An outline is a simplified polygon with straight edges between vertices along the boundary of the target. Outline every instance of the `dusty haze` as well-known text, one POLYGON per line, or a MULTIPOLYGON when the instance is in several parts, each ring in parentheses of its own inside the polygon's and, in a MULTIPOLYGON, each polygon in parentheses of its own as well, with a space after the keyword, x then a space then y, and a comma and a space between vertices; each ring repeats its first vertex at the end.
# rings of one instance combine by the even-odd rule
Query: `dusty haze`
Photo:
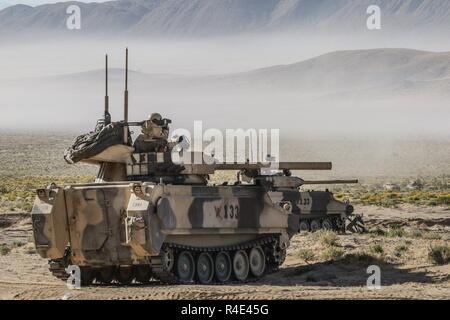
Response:
POLYGON ((175 126, 190 127, 194 120, 203 120, 206 127, 234 127, 279 128, 287 134, 307 133, 311 134, 380 135, 448 135, 449 131, 447 124, 450 117, 448 105, 450 58, 444 46, 423 44, 416 49, 445 51, 440 54, 432 52, 417 52, 413 50, 392 49, 365 50, 370 47, 367 40, 335 43, 324 38, 320 41, 316 38, 304 42, 285 35, 280 37, 229 38, 207 40, 139 41, 135 40, 111 42, 86 40, 33 43, 6 43, 0 52, 0 103, 2 110, 0 124, 4 129, 17 130, 21 128, 82 131, 92 127, 102 111, 104 88, 103 62, 105 52, 109 52, 111 63, 110 92, 113 117, 118 120, 122 117, 124 46, 130 46, 130 93, 131 119, 140 120, 156 110, 172 118, 175 126))
MULTIPOLYGON (((286 149, 311 156, 299 156, 303 160, 332 160, 337 158, 339 163, 350 163, 356 156, 362 165, 367 158, 375 175, 383 174, 382 162, 386 167, 395 159, 396 166, 389 169, 390 173, 397 173, 403 162, 420 158, 421 165, 412 167, 401 174, 427 172, 427 157, 437 172, 445 172, 448 161, 450 140, 450 47, 443 18, 429 18, 438 12, 422 6, 399 9, 404 15, 411 9, 410 28, 396 27, 390 32, 396 9, 387 2, 380 1, 389 10, 387 23, 380 32, 366 30, 357 17, 351 19, 359 28, 335 30, 331 28, 350 7, 320 24, 320 17, 329 14, 325 5, 312 12, 309 27, 317 27, 317 31, 305 30, 306 23, 297 28, 281 31, 272 27, 255 31, 251 25, 244 32, 216 29, 224 32, 206 37, 195 34, 206 20, 185 16, 171 29, 160 28, 161 34, 149 37, 131 33, 104 36, 92 35, 43 36, 28 25, 18 37, 12 32, 0 42, 0 131, 10 134, 35 132, 55 134, 66 133, 72 136, 93 129, 95 122, 102 114, 104 94, 104 53, 110 54, 110 100, 113 120, 121 120, 123 112, 124 48, 130 47, 130 119, 141 120, 153 112, 159 112, 173 120, 173 127, 192 128, 193 120, 202 120, 205 128, 279 128, 283 141, 291 141, 286 149), (181 21, 185 21, 191 33, 187 36, 164 36, 171 30, 181 30, 181 21), (316 151, 308 153, 313 147, 327 156, 322 158, 316 151), (376 161, 370 151, 383 155, 376 161), (342 159, 339 152, 346 152, 342 159)), ((447 12, 447 3, 438 1, 428 6, 442 6, 441 12, 447 12)), ((25 15, 21 23, 30 22, 25 15)), ((296 19, 294 15, 285 15, 291 20, 296 19)), ((52 24, 37 20, 32 23, 52 24)))

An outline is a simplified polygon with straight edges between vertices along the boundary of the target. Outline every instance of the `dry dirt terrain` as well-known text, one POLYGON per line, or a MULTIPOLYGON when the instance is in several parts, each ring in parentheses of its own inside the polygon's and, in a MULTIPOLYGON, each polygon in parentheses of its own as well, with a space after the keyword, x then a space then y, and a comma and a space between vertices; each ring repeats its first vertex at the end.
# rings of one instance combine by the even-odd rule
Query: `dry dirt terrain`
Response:
POLYGON ((371 232, 361 235, 307 234, 300 234, 293 238, 286 261, 279 272, 269 275, 257 282, 240 285, 183 285, 169 286, 155 282, 145 286, 136 284, 124 287, 95 285, 77 290, 69 290, 63 282, 52 277, 47 268, 47 262, 36 255, 31 240, 31 227, 29 215, 0 215, 0 243, 12 250, 0 254, 0 299, 450 299, 450 264, 436 265, 429 260, 428 253, 431 246, 437 244, 449 245, 450 239, 450 207, 421 207, 404 205, 394 209, 365 206, 357 207, 357 212, 364 212, 364 218, 371 232), (367 265, 377 264, 381 269, 381 289, 366 288, 367 274, 367 265))

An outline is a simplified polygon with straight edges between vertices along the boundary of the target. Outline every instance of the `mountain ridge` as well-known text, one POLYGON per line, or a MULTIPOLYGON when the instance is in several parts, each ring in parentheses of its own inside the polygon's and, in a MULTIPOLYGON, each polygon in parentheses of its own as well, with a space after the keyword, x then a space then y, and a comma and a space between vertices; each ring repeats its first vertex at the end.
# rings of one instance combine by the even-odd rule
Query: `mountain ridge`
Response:
MULTIPOLYGON (((134 70, 130 70, 130 84, 142 87, 148 87, 162 92, 171 91, 179 87, 179 91, 211 90, 215 92, 247 91, 264 92, 271 90, 275 92, 290 92, 299 94, 310 93, 323 95, 349 92, 363 92, 367 90, 374 92, 379 88, 380 92, 400 90, 410 90, 414 87, 422 87, 435 92, 446 94, 450 93, 450 52, 437 52, 399 48, 379 48, 377 49, 335 51, 290 64, 272 66, 253 70, 235 73, 206 75, 202 76, 164 73, 148 73, 134 70)), ((100 69, 95 69, 82 72, 48 76, 39 78, 44 81, 90 83, 103 82, 104 70, 100 69)), ((124 72, 123 68, 110 68, 110 81, 119 83, 123 80, 124 72)), ((29 81, 37 81, 30 78, 29 81)))
POLYGON ((444 0, 275 0, 245 0, 126 0, 119 0, 99 3, 81 3, 75 1, 41 5, 34 7, 19 5, 6 8, 0 11, 0 28, 2 34, 28 32, 42 33, 107 34, 113 36, 148 36, 152 35, 193 36, 226 35, 260 32, 274 32, 284 30, 308 31, 316 30, 369 33, 366 27, 367 9, 370 5, 379 5, 382 16, 382 29, 376 32, 428 32, 435 29, 450 35, 450 1, 444 0), (75 32, 67 30, 65 23, 68 16, 66 12, 67 7, 73 4, 79 5, 82 13, 82 29, 75 32))

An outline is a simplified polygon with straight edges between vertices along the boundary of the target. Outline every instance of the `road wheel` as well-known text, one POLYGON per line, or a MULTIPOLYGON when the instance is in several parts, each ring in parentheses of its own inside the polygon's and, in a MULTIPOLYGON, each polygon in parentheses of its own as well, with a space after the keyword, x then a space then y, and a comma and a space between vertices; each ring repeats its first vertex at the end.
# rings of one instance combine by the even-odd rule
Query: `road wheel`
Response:
POLYGON ((320 229, 321 227, 321 225, 320 220, 312 220, 311 223, 311 231, 314 232, 320 229))
POLYGON ((132 266, 119 266, 121 267, 117 268, 116 275, 115 274, 116 279, 120 284, 125 285, 130 285, 134 278, 134 271, 132 266))
POLYGON ((231 259, 228 253, 223 251, 218 254, 217 255, 215 261, 215 273, 217 280, 221 282, 225 282, 229 280, 232 272, 232 268, 231 259))
POLYGON ((334 229, 333 224, 330 218, 327 218, 323 220, 322 224, 322 228, 326 230, 332 230, 334 229))
POLYGON ((233 268, 234 274, 237 279, 241 281, 245 281, 246 280, 249 273, 249 261, 248 256, 246 252, 242 250, 240 250, 235 253, 233 260, 233 268))
POLYGON ((264 252, 260 246, 258 246, 251 249, 249 256, 250 272, 256 277, 260 277, 264 274, 266 265, 266 258, 264 252))
POLYGON ((182 251, 178 257, 176 264, 176 273, 181 283, 188 283, 192 282, 195 272, 195 266, 194 259, 191 253, 187 251, 182 251))
POLYGON ((342 217, 338 217, 333 221, 335 221, 335 225, 336 225, 339 232, 345 232, 345 219, 341 218, 342 217))
POLYGON ((137 267, 136 265, 135 272, 136 280, 141 283, 144 284, 145 284, 149 283, 151 275, 151 269, 149 265, 138 265, 137 267))
POLYGON ((109 284, 113 281, 115 272, 115 267, 111 266, 108 266, 106 267, 101 268, 97 271, 96 280, 99 282, 103 284, 109 284))
POLYGON ((300 221, 299 226, 299 231, 302 232, 309 232, 310 230, 310 226, 309 222, 305 220, 306 221, 300 221))
POLYGON ((170 271, 173 270, 175 259, 174 253, 172 249, 168 248, 165 248, 162 253, 162 262, 166 271, 170 271))
POLYGON ((214 262, 210 254, 205 252, 204 252, 199 255, 199 256, 197 260, 197 264, 196 268, 197 272, 197 276, 200 283, 204 284, 208 284, 212 281, 214 274, 214 262))

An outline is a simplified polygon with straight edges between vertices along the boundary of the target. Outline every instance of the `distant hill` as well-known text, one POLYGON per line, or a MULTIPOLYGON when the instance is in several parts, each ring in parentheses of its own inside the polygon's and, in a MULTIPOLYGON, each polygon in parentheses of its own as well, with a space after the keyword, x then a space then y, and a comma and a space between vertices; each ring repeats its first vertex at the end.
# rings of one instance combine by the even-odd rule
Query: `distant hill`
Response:
MULTIPOLYGON (((236 92, 247 93, 270 92, 289 93, 301 96, 309 95, 320 96, 338 94, 363 94, 368 92, 381 97, 415 91, 424 93, 450 95, 450 52, 439 53, 406 49, 394 49, 380 49, 337 51, 292 64, 276 66, 240 73, 209 76, 188 76, 164 74, 149 74, 131 71, 130 76, 132 86, 136 88, 147 88, 152 91, 164 92, 176 90, 176 92, 206 92, 213 93, 236 92)), ((103 70, 95 70, 87 72, 42 78, 39 80, 44 82, 89 84, 94 83, 102 83, 104 77, 103 70)), ((123 79, 123 69, 111 69, 110 74, 110 81, 120 86, 123 79)))
POLYGON ((250 83, 254 86, 262 86, 296 90, 309 92, 313 91, 330 92, 376 88, 391 88, 408 84, 431 83, 435 81, 450 80, 450 52, 437 53, 407 49, 397 49, 381 49, 338 51, 326 54, 304 61, 292 64, 267 68, 229 77, 237 85, 241 83, 250 83))
MULTIPOLYGON (((281 128, 285 131, 321 132, 379 132, 394 134, 399 132, 448 134, 450 90, 450 51, 441 53, 403 49, 374 49, 370 50, 336 51, 293 64, 276 66, 240 73, 206 76, 189 76, 165 74, 153 74, 131 71, 129 77, 131 115, 132 119, 143 119, 153 112, 157 111, 177 120, 177 125, 188 129, 194 119, 200 119, 206 122, 205 126, 221 128, 229 122, 235 127, 270 128, 281 128)), ((6 79, 0 79, 2 115, 0 126, 7 128, 18 126, 29 128, 90 128, 103 110, 104 70, 99 69, 87 72, 46 77, 6 79)), ((110 69, 110 108, 116 120, 122 113, 124 82, 124 69, 110 69)))
POLYGON ((392 33, 399 32, 432 32, 438 30, 446 35, 450 35, 450 1, 446 0, 263 0, 119 0, 102 3, 88 3, 70 2, 42 5, 34 7, 23 5, 15 5, 0 11, 0 32, 3 36, 20 33, 68 33, 65 24, 67 15, 66 10, 69 4, 77 4, 82 10, 82 28, 77 34, 98 34, 138 36, 158 35, 189 36, 222 35, 261 32, 270 32, 282 30, 313 31, 351 32, 355 33, 366 32, 367 7, 374 4, 380 6, 382 17, 382 32, 392 33))

